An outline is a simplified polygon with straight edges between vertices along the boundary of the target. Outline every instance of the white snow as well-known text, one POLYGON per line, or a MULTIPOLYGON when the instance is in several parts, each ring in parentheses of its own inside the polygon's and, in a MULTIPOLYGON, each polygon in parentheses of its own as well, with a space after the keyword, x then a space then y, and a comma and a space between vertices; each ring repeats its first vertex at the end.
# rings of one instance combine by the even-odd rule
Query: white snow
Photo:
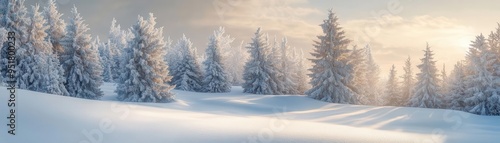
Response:
MULTIPOLYGON (((336 104, 319 101, 298 95, 258 95, 242 93, 242 87, 233 87, 231 93, 201 93, 173 90, 178 101, 171 103, 140 103, 120 102, 116 101, 115 86, 111 83, 105 83, 102 87, 104 95, 101 101, 46 94, 24 90, 17 90, 17 100, 16 136, 7 134, 6 124, 7 108, 6 104, 0 106, 2 125, 0 135, 0 143, 85 143, 89 142, 116 143, 154 143, 215 142, 220 143, 281 142, 285 143, 300 142, 322 143, 341 142, 395 142, 400 143, 409 142, 413 143, 428 142, 497 142, 500 138, 500 116, 481 116, 451 110, 395 107, 380 107, 336 104)), ((7 91, 5 87, 0 87, 1 101, 7 101, 7 91)))

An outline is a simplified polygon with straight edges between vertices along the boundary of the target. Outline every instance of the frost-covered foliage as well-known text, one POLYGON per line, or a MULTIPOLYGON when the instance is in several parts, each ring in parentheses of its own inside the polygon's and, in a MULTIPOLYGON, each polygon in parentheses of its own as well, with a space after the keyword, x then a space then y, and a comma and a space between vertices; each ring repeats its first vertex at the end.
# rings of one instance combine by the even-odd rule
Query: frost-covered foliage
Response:
POLYGON ((227 54, 227 60, 223 63, 227 66, 225 67, 232 85, 241 85, 244 83, 243 76, 244 66, 247 61, 249 57, 249 55, 245 48, 244 41, 240 41, 242 42, 237 46, 227 50, 231 51, 227 54))
POLYGON ((403 106, 408 104, 410 98, 411 96, 412 98, 415 81, 415 80, 413 76, 413 70, 410 57, 408 57, 403 68, 404 72, 404 74, 400 77, 403 79, 401 87, 401 97, 402 101, 401 105, 403 105, 403 106))
POLYGON ((366 76, 367 82, 369 86, 365 90, 367 94, 366 94, 364 98, 365 100, 363 101, 369 101, 364 103, 362 104, 371 105, 383 105, 382 103, 383 101, 381 97, 381 93, 379 88, 383 88, 379 85, 379 79, 380 69, 374 58, 373 58, 370 45, 366 45, 365 49, 366 55, 366 70, 367 68, 366 76))
MULTIPOLYGON (((8 32, 4 27, 0 27, 0 43, 5 43, 3 42, 7 41, 7 36, 8 36, 7 32, 8 32)), ((3 85, 4 81, 3 83, 4 80, 2 79, 4 78, 1 73, 1 71, 0 72, 0 86, 3 85)), ((1 53, 0 54, 0 64, 3 58, 1 57, 3 56, 7 56, 1 53)), ((3 50, 1 50, 5 48, 0 48, 0 52, 3 52, 3 50)), ((0 69, 1 70, 1 67, 0 69)))
POLYGON ((451 109, 464 111, 465 107, 465 99, 467 98, 466 89, 467 91, 466 76, 465 67, 462 62, 457 62, 451 74, 450 75, 450 80, 448 81, 450 85, 450 90, 449 95, 445 98, 448 104, 447 103, 447 108, 451 109))
POLYGON ((448 76, 446 72, 445 64, 443 64, 443 68, 442 68, 440 76, 441 76, 441 80, 440 87, 441 87, 440 91, 442 95, 446 95, 449 94, 449 80, 448 76))
POLYGON ((500 115, 500 77, 496 75, 496 71, 500 63, 498 63, 498 55, 496 55, 492 48, 490 48, 486 41, 485 37, 481 34, 482 35, 477 36, 475 42, 474 40, 470 46, 469 51, 467 55, 468 64, 466 65, 470 73, 468 74, 466 83, 468 87, 465 94, 471 97, 465 98, 465 110, 472 113, 476 114, 485 115, 500 115))
POLYGON ((77 7, 74 7, 71 12, 70 21, 66 30, 67 34, 60 43, 66 48, 65 54, 60 58, 64 59, 63 64, 65 71, 66 82, 65 86, 69 93, 69 96, 90 99, 100 99, 103 94, 100 88, 103 82, 101 77, 102 71, 99 61, 99 57, 97 48, 93 47, 90 34, 87 34, 88 30, 87 25, 83 23, 83 19, 77 11, 77 7))
POLYGON ((52 52, 56 54, 59 57, 63 54, 65 49, 64 48, 60 43, 62 39, 66 34, 66 24, 62 18, 62 14, 58 12, 55 0, 49 0, 46 7, 45 7, 43 12, 46 19, 47 19, 47 23, 46 23, 49 28, 45 31, 50 35, 48 37, 47 35, 47 40, 51 42, 52 46, 52 52))
POLYGON ((246 82, 242 85, 245 93, 262 94, 266 95, 275 94, 281 94, 281 90, 278 86, 279 79, 278 78, 279 73, 270 60, 274 55, 271 54, 272 47, 270 47, 268 38, 262 33, 260 28, 258 28, 249 46, 247 47, 250 54, 250 58, 245 65, 244 73, 243 78, 246 82))
POLYGON ((113 77, 112 71, 112 67, 115 63, 113 59, 112 59, 113 57, 109 48, 109 44, 108 44, 110 40, 106 43, 101 42, 99 38, 100 37, 97 37, 93 44, 95 48, 96 46, 99 51, 100 60, 101 66, 103 69, 102 75, 104 83, 105 82, 114 82, 113 77))
POLYGON ((397 72, 394 65, 393 65, 391 69, 390 68, 389 78, 386 84, 386 89, 385 93, 387 98, 386 105, 395 106, 400 106, 404 103, 400 92, 398 80, 397 76, 397 72))
MULTIPOLYGON (((19 50, 21 46, 26 44, 28 39, 27 30, 29 23, 28 13, 26 8, 24 5, 24 0, 2 0, 0 4, 3 9, 0 10, 2 12, 2 16, 0 20, 0 27, 4 27, 7 31, 15 33, 15 37, 16 41, 15 40, 16 50, 16 71, 23 70, 18 68, 20 58, 25 57, 25 51, 19 50)), ((8 63, 7 48, 1 48, 1 54, 0 65, 7 65, 8 63)), ((0 66, 0 72, 5 81, 7 74, 7 66, 0 66)), ((2 47, 7 47, 8 42, 4 42, 2 47)))
POLYGON ((312 53, 313 59, 310 60, 313 62, 312 74, 310 74, 312 88, 305 93, 312 98, 328 102, 338 103, 357 104, 358 101, 354 91, 348 86, 352 76, 352 70, 348 63, 349 50, 347 48, 351 40, 345 38, 345 33, 339 25, 338 19, 330 9, 328 17, 321 26, 323 30, 323 35, 318 36, 319 41, 315 41, 315 48, 312 53))
POLYGON ((428 43, 425 51, 424 49, 424 58, 421 59, 422 63, 417 67, 420 69, 420 73, 417 74, 417 82, 414 91, 415 91, 409 102, 409 106, 413 107, 430 108, 440 108, 442 104, 442 96, 439 91, 440 87, 439 84, 440 80, 438 78, 438 71, 436 67, 435 62, 433 59, 433 55, 434 55, 430 49, 428 43))
POLYGON ((131 52, 126 60, 128 64, 124 70, 129 72, 123 72, 120 77, 123 82, 118 84, 118 86, 115 92, 118 94, 118 99, 122 101, 141 102, 170 102, 174 101, 174 94, 169 91, 175 86, 171 86, 167 83, 173 78, 169 76, 168 67, 164 60, 166 49, 163 35, 163 27, 159 28, 155 28, 156 23, 155 18, 151 12, 147 21, 143 17, 139 16, 136 24, 132 28, 132 32, 134 36, 127 45, 131 52))
POLYGON ((216 32, 215 30, 213 35, 209 38, 209 42, 208 47, 206 50, 206 58, 204 62, 203 62, 205 70, 205 75, 203 81, 203 91, 208 92, 214 92, 218 93, 223 92, 230 92, 231 86, 225 68, 224 64, 222 62, 225 57, 221 55, 221 49, 224 43, 225 37, 228 37, 223 33, 225 32, 224 28, 220 27, 216 32))
POLYGON ((174 65, 170 68, 173 76, 171 83, 176 86, 175 88, 180 90, 191 91, 202 91, 202 74, 200 65, 196 57, 196 51, 191 42, 184 34, 177 44, 175 48, 179 50, 179 56, 176 62, 173 62, 174 65))
POLYGON ((108 36, 108 41, 106 46, 108 47, 110 53, 108 58, 109 58, 111 63, 110 66, 112 77, 112 81, 118 81, 118 79, 121 73, 121 70, 124 69, 127 63, 124 59, 127 59, 126 55, 133 51, 131 49, 127 49, 127 41, 131 39, 132 35, 130 31, 126 32, 128 31, 121 30, 121 26, 116 24, 116 19, 113 19, 112 22, 108 36))
POLYGON ((370 102, 367 96, 369 94, 367 90, 369 87, 368 82, 366 77, 367 73, 366 57, 365 50, 367 49, 358 49, 355 45, 349 56, 349 64, 352 68, 352 80, 348 86, 352 89, 358 98, 360 104, 369 104, 370 102))
POLYGON ((302 50, 301 49, 295 61, 299 64, 297 66, 297 70, 296 72, 298 77, 297 80, 298 81, 297 85, 297 89, 300 95, 301 94, 305 94, 305 90, 306 92, 309 88, 310 90, 310 86, 308 82, 309 80, 307 76, 307 69, 304 62, 305 58, 304 59, 304 54, 302 50))
POLYGON ((288 42, 287 38, 283 38, 280 45, 281 51, 280 50, 281 55, 279 60, 281 61, 281 64, 280 68, 282 72, 282 74, 281 81, 283 85, 283 89, 282 93, 285 94, 299 94, 298 86, 299 82, 299 78, 297 74, 297 64, 294 60, 293 52, 288 44, 288 42))

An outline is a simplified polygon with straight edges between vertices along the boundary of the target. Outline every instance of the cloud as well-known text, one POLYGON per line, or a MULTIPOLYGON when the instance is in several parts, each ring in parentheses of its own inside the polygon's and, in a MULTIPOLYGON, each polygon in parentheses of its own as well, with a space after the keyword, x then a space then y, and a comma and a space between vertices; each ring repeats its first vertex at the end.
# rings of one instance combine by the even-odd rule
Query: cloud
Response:
MULTIPOLYGON (((354 44, 363 45, 369 43, 372 45, 373 53, 377 61, 380 65, 382 69, 382 76, 387 75, 383 73, 388 71, 390 66, 394 64, 400 68, 407 56, 412 56, 413 65, 421 64, 419 60, 423 55, 423 50, 428 42, 435 54, 435 58, 438 62, 438 67, 441 67, 444 62, 448 68, 452 68, 456 62, 463 59, 466 51, 471 40, 479 33, 475 33, 476 29, 462 25, 457 20, 444 17, 439 17, 427 15, 421 15, 408 18, 404 18, 399 16, 387 16, 378 20, 374 19, 360 19, 348 21, 343 24, 348 35, 353 40, 354 44)), ((451 72, 451 69, 446 70, 451 72)))
MULTIPOLYGON (((256 28, 261 27, 267 31, 273 31, 279 34, 294 38, 307 39, 313 39, 320 31, 320 27, 314 24, 310 24, 305 20, 308 16, 312 15, 325 14, 315 8, 309 8, 302 6, 309 2, 306 0, 270 0, 266 1, 256 0, 249 0, 245 1, 241 0, 235 0, 235 2, 219 0, 215 0, 213 4, 215 12, 218 16, 220 24, 235 28, 242 28, 255 30, 256 28)), ((196 23, 202 24, 213 23, 215 19, 205 19, 202 21, 196 21, 196 23)))

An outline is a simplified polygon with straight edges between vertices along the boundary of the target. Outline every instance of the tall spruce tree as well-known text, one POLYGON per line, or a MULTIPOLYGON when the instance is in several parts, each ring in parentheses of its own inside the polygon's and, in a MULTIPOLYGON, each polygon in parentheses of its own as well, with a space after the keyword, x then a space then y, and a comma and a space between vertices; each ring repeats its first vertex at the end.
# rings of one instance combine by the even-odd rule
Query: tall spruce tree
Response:
POLYGON ((52 45, 52 52, 56 54, 58 58, 63 55, 65 49, 60 43, 60 42, 66 34, 66 24, 64 20, 60 17, 64 14, 59 13, 57 9, 56 2, 55 0, 48 0, 47 5, 44 9, 44 15, 47 19, 47 23, 46 23, 49 28, 46 30, 49 35, 50 36, 47 36, 48 41, 50 41, 52 45))
POLYGON ((260 28, 258 28, 250 44, 247 48, 249 48, 250 58, 245 65, 244 73, 242 78, 246 81, 242 86, 244 90, 243 92, 248 93, 269 95, 272 94, 281 94, 281 90, 278 86, 278 80, 279 71, 277 71, 273 64, 270 60, 272 56, 271 49, 267 35, 265 35, 262 33, 260 28))
POLYGON ((77 11, 77 7, 72 7, 69 25, 67 27, 67 34, 60 43, 66 48, 65 54, 62 56, 63 62, 63 66, 65 70, 66 83, 65 86, 69 93, 69 96, 90 99, 99 99, 102 97, 103 93, 100 88, 103 82, 101 77, 102 71, 99 61, 99 54, 97 48, 93 47, 90 34, 87 33, 89 29, 86 24, 83 23, 83 19, 77 11))
POLYGON ((472 113, 476 114, 485 115, 500 115, 500 77, 495 75, 497 67, 497 57, 487 43, 485 38, 482 34, 477 36, 475 41, 472 42, 471 46, 467 55, 468 64, 467 66, 470 71, 470 75, 468 75, 467 80, 467 88, 466 94, 472 96, 465 99, 465 110, 472 113))
POLYGON ((465 71, 465 67, 463 63, 461 62, 457 62, 457 64, 455 64, 454 68, 451 74, 450 75, 450 80, 448 81, 450 85, 450 90, 449 95, 445 98, 448 104, 447 103, 447 108, 457 110, 464 111, 465 107, 465 100, 467 97, 466 92, 467 88, 466 79, 467 76, 465 71))
POLYGON ((430 108, 441 108, 442 102, 442 96, 439 91, 440 89, 439 83, 440 81, 438 77, 438 71, 435 65, 435 61, 433 59, 433 55, 434 55, 430 49, 428 43, 425 51, 424 49, 424 58, 421 59, 422 63, 417 67, 420 69, 420 73, 417 74, 417 81, 414 92, 415 91, 414 95, 410 98, 409 106, 413 107, 430 108))
POLYGON ((232 85, 241 85, 244 83, 243 76, 244 67, 249 57, 249 55, 245 48, 244 41, 240 41, 242 42, 237 46, 232 49, 229 50, 230 52, 227 59, 226 66, 227 72, 230 76, 231 81, 230 79, 232 85))
MULTIPOLYGON (((16 40, 14 44, 16 45, 16 64, 15 62, 16 71, 21 71, 26 70, 19 67, 20 60, 26 56, 26 50, 20 50, 23 45, 24 47, 28 40, 27 28, 30 24, 26 7, 24 5, 24 0, 2 0, 0 4, 4 8, 0 10, 2 12, 2 16, 0 20, 0 27, 4 27, 6 31, 15 33, 15 38, 16 40)), ((9 59, 7 48, 1 48, 1 53, 0 65, 8 65, 9 59)), ((1 77, 2 75, 5 83, 7 79, 7 75, 8 70, 7 66, 1 66, 0 69, 1 77)), ((3 47, 9 47, 8 42, 3 42, 3 47)))
POLYGON ((202 91, 202 81, 203 77, 202 76, 201 67, 196 56, 196 51, 191 42, 184 34, 183 36, 179 41, 177 47, 180 51, 180 57, 179 61, 173 64, 177 64, 172 68, 172 73, 173 77, 171 83, 176 85, 176 89, 188 91, 202 91))
POLYGON ((378 98, 381 94, 379 90, 379 78, 380 70, 379 66, 375 61, 375 60, 372 55, 371 45, 367 45, 365 46, 366 58, 366 70, 367 68, 366 76, 367 82, 369 86, 365 90, 367 94, 365 96, 364 94, 365 101, 369 101, 363 104, 372 105, 383 105, 379 103, 382 102, 382 98, 378 98))
POLYGON ((403 67, 404 73, 401 77, 403 80, 401 90, 402 105, 407 105, 409 101, 409 100, 411 96, 412 98, 415 81, 415 80, 413 76, 413 70, 410 57, 409 55, 407 59, 405 62, 405 66, 403 67))
POLYGON ((368 82, 366 77, 367 73, 366 74, 367 70, 365 55, 365 49, 358 49, 355 45, 349 56, 349 60, 350 58, 349 64, 352 68, 352 73, 353 77, 352 80, 348 86, 354 91, 357 96, 360 103, 363 104, 369 104, 370 102, 367 96, 368 94, 367 90, 369 87, 368 82))
POLYGON ((127 68, 125 67, 128 63, 123 59, 128 59, 127 54, 130 54, 131 50, 132 49, 127 49, 127 41, 133 37, 129 35, 132 35, 130 31, 128 32, 121 29, 120 25, 116 25, 116 19, 113 18, 112 22, 108 36, 108 39, 107 46, 110 52, 109 60, 112 61, 110 67, 113 81, 118 81, 119 77, 121 74, 122 69, 127 68))
POLYGON ((291 56, 292 51, 290 50, 290 46, 288 45, 288 41, 286 37, 282 39, 280 46, 281 52, 280 50, 281 55, 280 56, 281 66, 280 68, 282 72, 282 76, 281 81, 283 84, 283 94, 299 94, 298 88, 297 83, 298 85, 298 79, 296 69, 296 64, 293 60, 294 57, 291 56))
POLYGON ((223 41, 225 29, 221 27, 216 32, 215 30, 213 35, 209 39, 210 41, 207 49, 206 50, 206 60, 203 62, 205 70, 205 75, 203 81, 203 85, 204 91, 209 92, 218 92, 216 93, 225 92, 230 92, 231 86, 225 68, 224 64, 221 62, 227 57, 221 56, 221 49, 225 41, 223 41))
POLYGON ((311 98, 328 102, 354 104, 358 103, 358 101, 354 91, 348 87, 352 77, 352 70, 348 63, 348 57, 350 50, 346 49, 350 42, 350 39, 345 38, 345 33, 339 25, 338 19, 330 9, 328 17, 321 26, 323 30, 323 35, 318 36, 319 41, 315 41, 315 48, 313 53, 311 53, 314 58, 310 60, 313 62, 312 74, 310 74, 311 79, 312 89, 305 92, 311 98))
POLYGON ((389 78, 386 85, 386 90, 387 104, 385 105, 395 106, 399 106, 403 105, 403 99, 400 97, 402 97, 400 93, 399 85, 397 77, 397 72, 394 65, 390 68, 389 78))
POLYGON ((112 58, 111 52, 109 48, 109 39, 107 43, 105 43, 100 41, 99 37, 98 36, 94 42, 95 48, 96 46, 99 51, 101 67, 103 68, 102 76, 104 82, 114 82, 113 78, 112 67, 115 63, 112 58))
POLYGON ((170 102, 174 101, 174 94, 169 91, 175 87, 168 84, 172 77, 168 74, 168 65, 165 63, 164 58, 166 50, 163 34, 163 28, 155 28, 156 23, 155 18, 151 12, 149 15, 149 19, 146 20, 139 15, 137 23, 133 26, 131 30, 135 37, 128 42, 128 48, 132 50, 128 59, 124 59, 128 62, 125 70, 130 71, 122 73, 121 77, 123 82, 119 84, 115 92, 118 94, 118 99, 122 101, 141 102, 170 102))

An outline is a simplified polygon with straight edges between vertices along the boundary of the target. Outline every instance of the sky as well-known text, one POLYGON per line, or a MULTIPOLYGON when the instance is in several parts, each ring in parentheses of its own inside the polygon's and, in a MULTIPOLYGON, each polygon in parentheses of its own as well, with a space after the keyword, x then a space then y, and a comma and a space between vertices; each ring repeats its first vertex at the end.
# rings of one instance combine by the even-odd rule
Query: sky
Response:
MULTIPOLYGON (((390 66, 395 65, 399 75, 403 73, 402 67, 409 56, 414 66, 414 73, 419 73, 416 67, 424 55, 423 51, 428 43, 434 52, 437 65, 440 71, 445 63, 448 74, 458 60, 463 60, 471 40, 481 33, 487 35, 496 28, 500 13, 500 1, 494 0, 479 0, 475 1, 465 0, 375 0, 368 1, 362 0, 230 0, 87 0, 58 0, 57 2, 60 12, 64 13, 63 18, 68 18, 71 7, 76 6, 90 28, 90 32, 94 37, 99 36, 102 40, 106 40, 112 19, 115 18, 122 28, 127 28, 136 23, 138 15, 145 16, 152 12, 157 18, 157 26, 164 27, 165 36, 170 37, 175 42, 184 34, 192 41, 199 51, 204 51, 208 42, 208 37, 220 26, 225 27, 227 33, 236 39, 232 46, 238 46, 241 41, 248 43, 259 26, 271 36, 275 36, 279 39, 287 37, 290 45, 307 53, 313 50, 313 41, 322 33, 319 25, 327 16, 329 8, 333 10, 339 18, 340 25, 352 41, 351 45, 362 47, 368 44, 372 47, 373 56, 381 69, 381 78, 388 77, 390 66)), ((27 0, 25 4, 30 5, 38 3, 42 6, 46 5, 46 0, 27 0)))

